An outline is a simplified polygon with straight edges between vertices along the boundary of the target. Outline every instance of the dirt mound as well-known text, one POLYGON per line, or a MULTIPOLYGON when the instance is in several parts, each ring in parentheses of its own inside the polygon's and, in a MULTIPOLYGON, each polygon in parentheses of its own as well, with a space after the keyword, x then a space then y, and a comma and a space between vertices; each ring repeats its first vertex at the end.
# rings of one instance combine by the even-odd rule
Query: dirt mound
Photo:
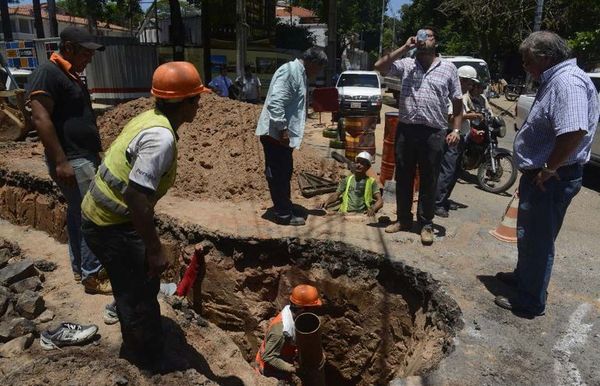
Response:
MULTIPOLYGON (((264 199, 268 198, 268 188, 263 174, 264 162, 262 147, 254 134, 261 107, 208 94, 202 96, 198 113, 194 121, 183 125, 179 130, 178 165, 178 175, 175 188, 178 195, 190 198, 247 200, 264 199)), ((106 149, 129 120, 138 114, 152 107, 153 99, 141 98, 118 106, 105 114, 98 120, 103 145, 106 149)), ((335 180, 339 178, 341 169, 335 162, 325 160, 312 149, 306 147, 294 152, 295 167, 293 189, 298 189, 295 178, 299 172, 304 171, 335 180)))

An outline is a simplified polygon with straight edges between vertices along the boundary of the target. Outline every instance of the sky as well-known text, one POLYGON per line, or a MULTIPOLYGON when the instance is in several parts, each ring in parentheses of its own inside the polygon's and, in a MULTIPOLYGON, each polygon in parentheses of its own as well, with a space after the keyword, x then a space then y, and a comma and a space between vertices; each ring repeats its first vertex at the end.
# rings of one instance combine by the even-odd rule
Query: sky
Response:
POLYGON ((386 14, 392 16, 390 15, 396 14, 402 5, 412 3, 412 0, 390 0, 386 14))

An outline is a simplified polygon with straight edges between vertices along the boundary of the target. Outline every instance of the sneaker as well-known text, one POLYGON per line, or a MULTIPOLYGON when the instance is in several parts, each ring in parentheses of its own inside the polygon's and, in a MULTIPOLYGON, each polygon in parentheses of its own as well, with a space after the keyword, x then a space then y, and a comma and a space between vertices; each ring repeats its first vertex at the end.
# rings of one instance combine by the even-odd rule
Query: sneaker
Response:
POLYGON ((436 207, 434 212, 436 216, 445 218, 449 217, 449 215, 448 210, 442 207, 436 207))
POLYGON ((276 215, 274 221, 276 223, 280 225, 300 226, 305 225, 305 221, 303 217, 297 216, 293 215, 281 216, 276 215))
POLYGON ((101 268, 97 273, 96 276, 97 274, 98 279, 103 280, 107 280, 108 278, 108 274, 105 268, 101 268))
POLYGON ((104 294, 108 295, 112 294, 112 289, 109 279, 103 279, 105 280, 100 279, 96 276, 90 276, 85 279, 83 279, 82 283, 84 286, 86 293, 91 294, 104 294))
POLYGON ((397 221, 392 224, 386 227, 385 230, 386 233, 394 233, 402 231, 410 231, 412 228, 412 224, 404 223, 405 224, 398 222, 400 221, 397 221))
POLYGON ((292 217, 289 222, 289 225, 294 226, 302 226, 306 223, 304 218, 299 216, 292 215, 292 217))
POLYGON ((433 244, 434 238, 433 231, 433 227, 430 225, 425 225, 421 230, 421 241, 423 245, 428 246, 433 244))
POLYGON ((104 312, 103 315, 103 319, 104 323, 108 325, 112 325, 118 323, 119 321, 116 308, 116 303, 113 301, 105 306, 104 312))
POLYGON ((40 344, 43 349, 50 350, 66 346, 85 344, 92 340, 98 330, 97 325, 81 325, 73 323, 62 323, 60 326, 53 330, 49 330, 45 331, 40 334, 40 344))
POLYGON ((78 273, 74 272, 73 274, 75 282, 77 283, 81 283, 82 279, 82 277, 80 273, 78 273))

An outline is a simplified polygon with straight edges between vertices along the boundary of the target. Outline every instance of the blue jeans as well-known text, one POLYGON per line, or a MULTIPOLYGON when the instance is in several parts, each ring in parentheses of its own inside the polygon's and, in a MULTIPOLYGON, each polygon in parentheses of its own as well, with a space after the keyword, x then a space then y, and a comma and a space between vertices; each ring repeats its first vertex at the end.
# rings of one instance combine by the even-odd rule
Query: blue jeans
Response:
POLYGON ((578 193, 582 185, 583 166, 576 164, 559 168, 558 173, 560 180, 551 177, 544 185, 547 191, 541 191, 533 182, 536 173, 524 173, 519 182, 519 204, 517 220, 518 260, 515 271, 518 281, 519 305, 533 313, 540 314, 544 312, 546 303, 547 289, 550 279, 555 252, 554 243, 562 225, 564 217, 573 197, 578 193))
POLYGON ((77 186, 71 187, 65 185, 56 179, 55 166, 47 161, 50 176, 58 186, 67 203, 67 228, 69 251, 70 258, 73 272, 81 275, 83 279, 96 274, 102 267, 99 261, 89 248, 82 236, 81 231, 81 204, 83 197, 88 190, 90 184, 94 178, 100 161, 100 157, 91 157, 87 158, 80 158, 69 160, 69 162, 74 169, 77 186))
POLYGON ((461 170, 461 166, 460 164, 462 160, 461 156, 465 147, 465 137, 461 134, 459 143, 453 147, 445 143, 444 146, 444 155, 442 159, 440 171, 437 184, 436 200, 435 204, 436 208, 442 208, 448 211, 450 204, 449 199, 456 184, 461 170))

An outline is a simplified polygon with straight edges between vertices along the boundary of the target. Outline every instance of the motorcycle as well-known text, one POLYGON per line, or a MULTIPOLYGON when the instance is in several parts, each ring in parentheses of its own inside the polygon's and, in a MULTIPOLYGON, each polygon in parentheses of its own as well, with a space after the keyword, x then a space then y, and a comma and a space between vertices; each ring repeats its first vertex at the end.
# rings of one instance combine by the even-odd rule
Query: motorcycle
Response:
POLYGON ((510 151, 506 149, 498 147, 498 138, 503 138, 506 134, 506 125, 503 119, 492 115, 490 111, 486 109, 480 109, 475 111, 483 115, 483 119, 479 119, 471 120, 471 131, 469 136, 467 137, 466 146, 460 161, 463 170, 472 170, 477 169, 477 183, 484 190, 493 193, 499 193, 508 190, 516 182, 518 171, 517 166, 510 151))
POLYGON ((526 88, 526 84, 507 84, 504 89, 504 93, 506 100, 511 101, 516 101, 521 94, 525 92, 526 88))

